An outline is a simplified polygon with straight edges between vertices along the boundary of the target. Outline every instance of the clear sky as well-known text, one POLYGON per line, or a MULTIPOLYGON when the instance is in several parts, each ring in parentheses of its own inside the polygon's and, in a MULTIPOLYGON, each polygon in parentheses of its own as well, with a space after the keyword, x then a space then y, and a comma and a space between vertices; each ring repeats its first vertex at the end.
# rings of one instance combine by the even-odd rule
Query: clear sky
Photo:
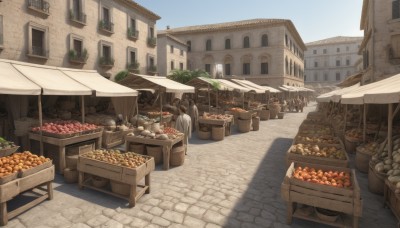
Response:
POLYGON ((363 32, 359 28, 362 4, 362 0, 134 0, 162 17, 157 23, 157 29, 165 29, 168 24, 172 28, 185 26, 217 23, 258 18, 270 18, 289 19, 293 22, 305 43, 336 36, 362 36, 363 32))

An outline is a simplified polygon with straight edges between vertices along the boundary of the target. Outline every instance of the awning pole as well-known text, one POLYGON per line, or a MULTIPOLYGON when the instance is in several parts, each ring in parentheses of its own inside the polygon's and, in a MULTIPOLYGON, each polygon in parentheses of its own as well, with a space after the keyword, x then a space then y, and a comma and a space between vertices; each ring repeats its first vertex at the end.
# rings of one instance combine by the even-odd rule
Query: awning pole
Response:
POLYGON ((364 104, 363 119, 363 142, 366 143, 366 134, 367 122, 366 124, 367 120, 366 122, 367 111, 368 105, 366 104, 364 104))
POLYGON ((392 156, 392 135, 393 117, 393 104, 391 103, 389 104, 388 105, 388 157, 391 158, 392 156))
POLYGON ((210 113, 211 100, 210 99, 210 85, 208 82, 208 112, 210 113))
POLYGON ((345 135, 347 122, 347 104, 345 104, 344 110, 345 108, 344 113, 344 122, 343 133, 343 137, 345 135))
POLYGON ((159 95, 160 101, 160 125, 162 125, 162 121, 163 113, 162 114, 163 107, 162 96, 162 92, 160 92, 160 97, 159 95))
POLYGON ((43 128, 42 130, 43 126, 43 121, 42 108, 41 95, 39 95, 38 98, 38 102, 39 116, 40 132, 40 156, 43 156, 43 133, 42 135, 43 128))
POLYGON ((242 107, 244 110, 244 92, 242 92, 242 107))
POLYGON ((217 113, 219 113, 218 109, 219 105, 218 107, 218 102, 219 94, 217 89, 216 91, 216 103, 217 113))
POLYGON ((82 119, 82 123, 85 123, 85 105, 84 96, 81 96, 81 107, 82 119))

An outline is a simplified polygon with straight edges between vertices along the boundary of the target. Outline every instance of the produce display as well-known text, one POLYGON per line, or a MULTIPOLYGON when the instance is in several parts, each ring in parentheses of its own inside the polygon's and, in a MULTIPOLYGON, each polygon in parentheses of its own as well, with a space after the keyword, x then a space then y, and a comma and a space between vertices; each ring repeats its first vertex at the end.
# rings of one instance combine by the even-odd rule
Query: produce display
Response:
MULTIPOLYGON (((159 112, 148 112, 148 115, 151 116, 160 116, 161 113, 159 112)), ((163 116, 170 115, 172 114, 169 112, 163 111, 162 114, 163 116)))
MULTIPOLYGON (((164 127, 164 129, 162 131, 161 129, 155 132, 153 132, 149 130, 144 130, 144 128, 142 127, 138 127, 137 130, 136 137, 144 138, 157 139, 162 140, 175 139, 178 137, 183 135, 184 134, 175 129, 170 127, 164 127)), ((133 133, 129 133, 128 136, 135 136, 135 134, 133 133)))
POLYGON ((303 181, 324 185, 341 188, 351 188, 352 186, 350 173, 341 171, 341 172, 337 171, 333 171, 310 168, 306 166, 303 168, 299 166, 294 170, 293 175, 294 178, 303 181))
POLYGON ((296 141, 299 141, 307 143, 311 143, 328 144, 340 144, 340 143, 339 139, 335 137, 330 135, 312 136, 302 136, 300 135, 296 137, 296 141))
POLYGON ((12 142, 8 141, 1 137, 0 138, 0 150, 9 149, 15 147, 17 146, 12 142))
POLYGON ((348 137, 353 138, 353 139, 357 139, 361 141, 363 138, 363 133, 361 129, 353 128, 355 129, 347 130, 345 134, 347 138, 348 137))
POLYGON ((315 144, 295 144, 297 145, 293 145, 290 151, 292 153, 299 154, 305 156, 313 156, 320 157, 337 159, 341 160, 345 160, 346 159, 345 152, 341 149, 336 148, 338 147, 331 146, 321 147, 315 144))
POLYGON ((116 165, 121 166, 132 168, 134 168, 138 167, 147 162, 150 158, 150 157, 145 156, 131 152, 122 153, 118 150, 103 150, 99 149, 101 150, 96 150, 86 153, 80 156, 84 157, 104 162, 116 165))
POLYGON ((236 107, 234 108, 230 108, 229 111, 236 112, 246 112, 248 111, 241 108, 236 107))
POLYGON ((50 133, 63 135, 68 134, 72 134, 81 133, 87 131, 98 129, 98 126, 93 124, 83 123, 83 124, 77 121, 55 121, 57 122, 44 123, 42 127, 36 127, 32 128, 33 133, 34 132, 39 132, 41 129, 43 132, 50 133))
POLYGON ((226 120, 231 118, 231 115, 223 114, 214 114, 206 113, 207 112, 203 113, 203 118, 206 119, 213 119, 222 120, 226 120))
POLYGON ((0 158, 0 178, 3 177, 7 176, 13 173, 26 170, 40 165, 46 162, 50 161, 50 159, 42 156, 35 155, 28 151, 24 151, 26 152, 19 153, 15 153, 12 155, 0 158))
POLYGON ((363 144, 357 147, 357 149, 361 152, 367 153, 371 155, 375 154, 379 148, 379 145, 381 145, 377 142, 368 142, 370 143, 363 144))

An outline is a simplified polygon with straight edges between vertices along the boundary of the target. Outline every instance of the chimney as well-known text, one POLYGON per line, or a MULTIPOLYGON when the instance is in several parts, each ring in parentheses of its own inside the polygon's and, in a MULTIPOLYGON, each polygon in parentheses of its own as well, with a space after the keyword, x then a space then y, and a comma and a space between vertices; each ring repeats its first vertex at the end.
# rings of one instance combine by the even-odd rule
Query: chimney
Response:
POLYGON ((167 24, 166 29, 169 30, 170 28, 169 24, 168 26, 167 24))

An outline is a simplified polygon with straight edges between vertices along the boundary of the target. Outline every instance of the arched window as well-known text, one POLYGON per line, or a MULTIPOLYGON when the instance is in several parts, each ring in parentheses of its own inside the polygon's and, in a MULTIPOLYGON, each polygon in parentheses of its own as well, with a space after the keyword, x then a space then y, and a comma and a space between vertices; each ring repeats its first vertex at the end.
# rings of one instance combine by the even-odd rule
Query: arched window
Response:
POLYGON ((206 44, 206 51, 211 51, 212 48, 212 44, 211 39, 207 39, 206 44))
POLYGON ((285 36, 285 43, 288 48, 289 42, 288 41, 288 37, 286 33, 285 36))
POLYGON ((226 39, 225 42, 225 49, 231 49, 231 40, 230 39, 226 39))
POLYGON ((190 52, 191 52, 191 41, 187 41, 187 51, 190 52))
POLYGON ((260 59, 260 74, 264 75, 269 73, 269 67, 268 60, 267 56, 261 56, 260 59))
POLYGON ((287 58, 286 56, 285 63, 285 70, 286 74, 289 74, 289 63, 287 58))
POLYGON ((262 34, 261 43, 262 48, 263 47, 267 47, 268 45, 268 35, 264 34, 263 36, 262 34))
POLYGON ((293 73, 293 64, 291 59, 290 62, 290 73, 288 74, 292 75, 293 73))
POLYGON ((252 57, 250 55, 246 55, 241 58, 242 64, 242 71, 243 75, 250 75, 251 73, 251 65, 252 57))
POLYGON ((249 48, 250 46, 250 41, 248 36, 245 36, 243 40, 243 48, 249 48))

